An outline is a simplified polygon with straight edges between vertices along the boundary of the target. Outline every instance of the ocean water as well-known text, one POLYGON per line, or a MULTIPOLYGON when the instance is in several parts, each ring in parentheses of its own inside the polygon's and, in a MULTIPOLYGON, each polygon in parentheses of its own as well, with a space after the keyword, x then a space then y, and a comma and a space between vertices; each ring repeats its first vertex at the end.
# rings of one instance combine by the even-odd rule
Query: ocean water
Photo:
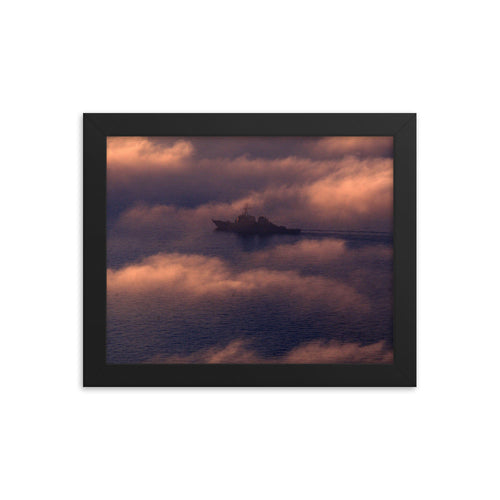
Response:
POLYGON ((108 268, 118 273, 130 267, 130 279, 122 286, 114 288, 108 285, 107 363, 121 364, 191 360, 196 353, 216 352, 238 341, 254 356, 269 361, 281 359, 298 348, 318 342, 368 346, 382 341, 390 350, 392 343, 392 236, 388 233, 305 231, 299 235, 243 236, 213 230, 211 225, 190 229, 177 224, 173 221, 156 230, 108 231, 108 268), (161 264, 145 264, 144 259, 161 255, 161 264), (181 277, 171 278, 171 270, 177 269, 182 261, 181 277), (148 280, 148 287, 143 286, 141 279, 148 280), (140 266, 140 277, 133 266, 140 266))

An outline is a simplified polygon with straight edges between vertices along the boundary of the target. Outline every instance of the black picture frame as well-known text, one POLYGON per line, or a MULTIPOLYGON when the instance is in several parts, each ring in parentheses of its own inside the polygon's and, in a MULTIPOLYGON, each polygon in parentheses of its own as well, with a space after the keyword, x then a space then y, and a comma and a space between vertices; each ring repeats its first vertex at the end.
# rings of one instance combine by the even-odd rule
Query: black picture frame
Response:
POLYGON ((120 114, 87 113, 83 115, 84 219, 84 274, 83 298, 84 302, 83 386, 338 386, 416 386, 416 113, 379 114, 120 114), (106 141, 108 136, 394 136, 394 199, 393 324, 394 363, 390 365, 336 364, 303 364, 297 365, 275 364, 174 364, 106 365, 106 141))

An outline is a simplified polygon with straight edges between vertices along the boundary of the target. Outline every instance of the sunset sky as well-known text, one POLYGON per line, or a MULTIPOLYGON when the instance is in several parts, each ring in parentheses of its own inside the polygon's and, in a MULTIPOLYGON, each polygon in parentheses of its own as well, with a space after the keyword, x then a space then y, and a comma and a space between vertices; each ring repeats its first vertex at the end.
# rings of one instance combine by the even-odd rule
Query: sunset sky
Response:
POLYGON ((392 259, 393 137, 108 137, 107 163, 108 277, 108 362, 226 362, 247 363, 264 362, 299 363, 392 362, 392 259), (245 238, 215 232, 211 219, 233 220, 247 204, 254 216, 264 215, 277 224, 302 228, 300 237, 245 238), (386 241, 354 238, 358 231, 368 231, 387 236, 386 241), (327 231, 347 231, 345 238, 327 231), (308 231, 323 230, 322 237, 308 231), (256 315, 267 316, 267 320, 256 319, 256 315))

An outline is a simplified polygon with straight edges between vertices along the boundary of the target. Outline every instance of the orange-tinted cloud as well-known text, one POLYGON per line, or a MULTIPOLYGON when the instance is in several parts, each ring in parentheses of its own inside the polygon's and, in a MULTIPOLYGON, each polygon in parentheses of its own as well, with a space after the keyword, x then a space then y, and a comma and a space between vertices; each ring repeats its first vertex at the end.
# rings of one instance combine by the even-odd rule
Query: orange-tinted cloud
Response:
POLYGON ((346 167, 347 172, 343 170, 307 185, 305 189, 312 210, 316 210, 324 217, 333 212, 349 213, 350 216, 363 215, 374 211, 388 216, 392 208, 393 194, 392 196, 393 182, 392 160, 384 159, 377 162, 371 161, 358 162, 350 168, 346 167))
POLYGON ((312 363, 325 364, 336 363, 334 364, 363 363, 391 364, 393 361, 393 350, 388 348, 387 344, 383 341, 363 346, 355 343, 340 343, 336 341, 316 340, 298 346, 290 351, 284 358, 283 362, 291 364, 312 363))
POLYGON ((383 332, 373 311, 390 310, 390 281, 376 272, 380 263, 388 269, 392 255, 388 245, 355 246, 337 239, 308 240, 305 234, 294 244, 281 244, 258 251, 245 252, 244 262, 235 267, 221 259, 193 254, 200 251, 200 237, 235 236, 209 234, 214 226, 211 219, 232 219, 249 203, 253 215, 265 215, 275 223, 305 229, 347 230, 364 229, 390 231, 392 227, 392 138, 134 138, 110 138, 108 145, 108 262, 108 319, 120 335, 114 338, 124 352, 135 353, 141 361, 155 352, 198 352, 178 358, 166 357, 163 362, 266 362, 261 353, 279 352, 278 362, 298 363, 391 362, 391 351, 382 343, 368 345, 339 343, 330 339, 361 339, 364 343, 390 337, 383 332), (285 326, 274 337, 271 323, 276 320, 285 326), (217 325, 220 336, 214 340, 209 325, 217 325), (251 338, 253 344, 231 339, 251 338), (218 341, 219 347, 204 348, 218 341), (288 327, 292 341, 285 335, 288 327), (290 350, 298 342, 304 343, 290 350))
POLYGON ((327 137, 321 138, 317 141, 312 143, 307 150, 315 157, 324 158, 329 158, 337 156, 352 155, 378 157, 385 157, 392 156, 393 150, 393 136, 366 137, 327 137))
MULTIPOLYGON (((223 219, 233 219, 247 203, 255 215, 266 215, 276 223, 294 227, 321 229, 391 229, 393 198, 393 178, 392 159, 359 160, 351 156, 338 162, 335 172, 329 173, 325 166, 319 167, 315 175, 310 174, 310 182, 304 179, 299 182, 286 182, 286 174, 280 174, 282 184, 272 185, 257 191, 248 191, 241 197, 228 201, 213 201, 201 204, 193 208, 180 207, 173 205, 157 205, 149 206, 143 203, 124 212, 118 222, 118 226, 145 230, 145 229, 169 225, 172 220, 184 220, 191 225, 210 226, 212 218, 223 219)), ((222 175, 216 177, 217 182, 223 183, 227 181, 227 176, 222 175)))
POLYGON ((345 240, 328 237, 324 239, 305 239, 292 244, 285 244, 277 245, 271 248, 254 252, 249 259, 250 265, 265 265, 275 269, 285 270, 290 269, 308 269, 308 270, 339 277, 339 270, 344 276, 348 267, 357 271, 367 268, 371 269, 375 265, 392 261, 393 255, 393 250, 391 246, 384 244, 372 244, 349 249, 345 240), (344 266, 347 261, 350 266, 344 266))
POLYGON ((386 343, 382 341, 364 346, 356 343, 342 343, 335 340, 318 340, 304 343, 294 348, 286 354, 271 359, 262 357, 253 350, 245 340, 237 339, 224 346, 207 348, 185 356, 173 355, 156 355, 147 362, 153 364, 199 363, 218 364, 264 364, 268 363, 281 364, 393 364, 393 351, 386 343))
POLYGON ((169 295, 182 296, 185 301, 191 301, 218 296, 233 300, 254 296, 259 297, 287 297, 291 303, 296 301, 302 304, 348 311, 353 310, 367 312, 370 306, 364 297, 352 287, 335 279, 309 275, 303 275, 295 271, 281 271, 260 267, 237 272, 219 258, 175 253, 166 254, 162 253, 144 259, 137 263, 128 265, 118 270, 108 270, 107 277, 108 296, 113 306, 123 302, 129 303, 131 298, 136 305, 142 300, 147 303, 151 297, 165 299, 169 295))
MULTIPOLYGON (((392 214, 393 157, 366 154, 360 155, 359 151, 379 153, 392 142, 392 138, 296 138, 297 146, 293 149, 293 142, 286 144, 292 151, 283 150, 281 156, 257 156, 243 153, 239 156, 225 156, 224 146, 231 143, 231 137, 224 141, 212 139, 218 146, 210 151, 208 158, 195 148, 200 145, 195 138, 170 138, 157 143, 153 138, 110 138, 108 148, 108 208, 133 206, 138 203, 149 205, 169 205, 181 208, 224 204, 231 207, 249 202, 254 210, 263 210, 269 217, 280 218, 283 224, 303 222, 312 218, 320 224, 333 224, 366 226, 379 224, 390 219, 392 214), (319 148, 322 152, 333 148, 338 154, 315 155, 312 151, 319 148)), ((229 213, 225 217, 233 217, 237 214, 229 213)), ((259 144, 257 137, 252 144, 259 144)), ((210 138, 204 138, 208 145, 210 138)))
POLYGON ((107 142, 107 167, 110 172, 121 171, 127 173, 132 173, 148 175, 153 171, 161 171, 180 168, 184 160, 192 155, 194 149, 191 143, 186 140, 179 140, 167 146, 161 146, 155 145, 148 137, 108 137, 107 142))

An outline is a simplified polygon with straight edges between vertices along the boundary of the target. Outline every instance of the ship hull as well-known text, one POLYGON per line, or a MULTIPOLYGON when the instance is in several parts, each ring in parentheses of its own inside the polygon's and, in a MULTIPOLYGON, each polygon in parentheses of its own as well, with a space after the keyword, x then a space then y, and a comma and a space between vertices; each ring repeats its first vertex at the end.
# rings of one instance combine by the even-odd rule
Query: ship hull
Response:
POLYGON ((213 220, 217 230, 221 231, 230 232, 241 234, 256 235, 285 234, 300 234, 301 230, 297 229, 287 228, 283 226, 277 226, 271 223, 267 224, 252 223, 250 224, 240 224, 227 221, 213 220))

